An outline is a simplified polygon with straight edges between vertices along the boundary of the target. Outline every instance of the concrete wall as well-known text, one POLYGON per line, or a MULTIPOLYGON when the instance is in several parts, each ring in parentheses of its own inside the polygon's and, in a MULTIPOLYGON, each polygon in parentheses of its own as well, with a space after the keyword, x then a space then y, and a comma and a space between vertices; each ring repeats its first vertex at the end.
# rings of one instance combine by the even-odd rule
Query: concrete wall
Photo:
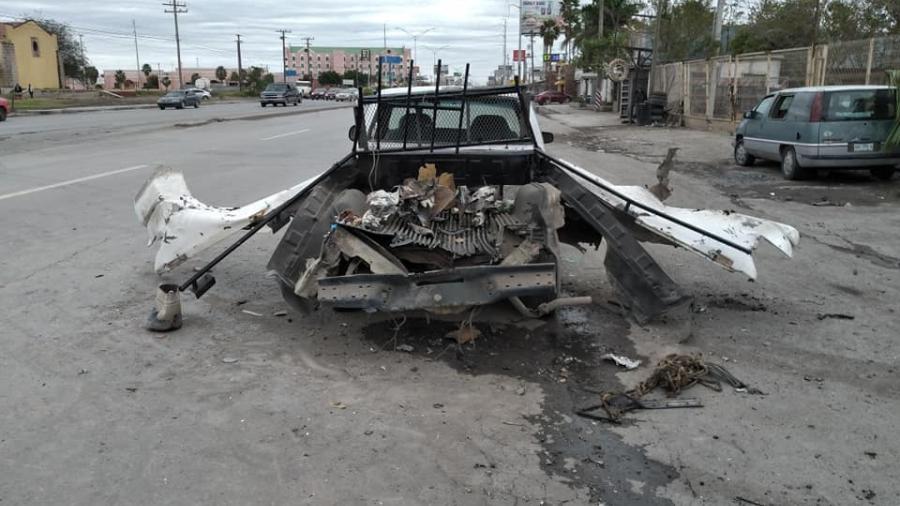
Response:
POLYGON ((18 76, 15 59, 15 47, 11 42, 0 40, 0 87, 5 92, 8 88, 13 88, 18 80, 18 76))

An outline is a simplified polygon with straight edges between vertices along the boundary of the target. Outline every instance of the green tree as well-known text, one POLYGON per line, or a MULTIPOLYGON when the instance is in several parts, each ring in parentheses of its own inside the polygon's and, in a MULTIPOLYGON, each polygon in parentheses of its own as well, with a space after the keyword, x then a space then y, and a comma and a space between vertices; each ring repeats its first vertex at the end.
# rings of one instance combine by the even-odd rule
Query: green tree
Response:
POLYGON ((232 71, 229 77, 229 81, 236 82, 240 80, 240 77, 236 71, 232 71))
POLYGON ((149 77, 152 72, 152 68, 149 64, 145 63, 146 64, 143 64, 141 68, 141 72, 144 74, 145 78, 149 78, 149 77))
POLYGON ((227 71, 224 66, 218 66, 215 71, 216 78, 221 82, 226 80, 227 75, 227 71))
POLYGON ((342 79, 349 80, 353 80, 357 85, 362 86, 367 86, 368 84, 367 80, 365 75, 356 70, 348 70, 343 73, 342 79))
POLYGON ((164 76, 162 79, 161 83, 162 83, 166 91, 168 91, 169 86, 173 83, 172 82, 169 76, 164 76))
MULTIPOLYGON (((556 40, 561 35, 561 27, 555 19, 548 19, 540 26, 539 31, 544 47, 543 54, 547 55, 552 52, 552 48, 556 40)), ((543 58, 544 74, 544 80, 548 79, 550 63, 546 56, 543 58)))
POLYGON ((318 80, 319 84, 324 85, 340 85, 342 82, 342 76, 336 72, 330 70, 319 73, 318 80))
POLYGON ((660 39, 657 49, 658 61, 675 61, 698 58, 704 58, 714 55, 717 44, 712 35, 712 29, 715 15, 711 5, 711 0, 685 0, 661 12, 660 23, 660 39))
POLYGON ((200 74, 195 72, 194 74, 193 72, 190 78, 190 83, 193 84, 199 79, 201 78, 200 74))
POLYGON ((144 86, 145 89, 158 89, 159 85, 159 79, 157 75, 153 74, 147 76, 144 86))
POLYGON ((58 50, 63 65, 63 69, 65 76, 78 78, 80 79, 84 77, 84 70, 89 62, 84 54, 84 49, 79 42, 77 36, 67 23, 61 22, 47 18, 38 18, 33 20, 46 31, 57 36, 58 50))
POLYGON ((593 0, 593 2, 582 6, 578 29, 574 34, 574 44, 580 51, 580 56, 576 59, 576 63, 584 68, 602 69, 606 63, 614 58, 627 56, 625 48, 628 44, 627 36, 623 34, 626 27, 641 9, 643 5, 634 0, 603 0, 604 8, 604 21, 603 38, 599 38, 599 7, 598 0, 593 0))
POLYGON ((99 76, 99 72, 97 68, 92 66, 87 66, 84 70, 84 77, 89 84, 92 85, 96 83, 99 76))
POLYGON ((122 70, 116 70, 114 76, 115 83, 114 86, 117 89, 124 89, 124 84, 126 80, 126 73, 122 70))
POLYGON ((560 3, 560 16, 563 24, 562 28, 566 57, 568 61, 575 35, 581 28, 581 13, 579 0, 562 0, 560 3))

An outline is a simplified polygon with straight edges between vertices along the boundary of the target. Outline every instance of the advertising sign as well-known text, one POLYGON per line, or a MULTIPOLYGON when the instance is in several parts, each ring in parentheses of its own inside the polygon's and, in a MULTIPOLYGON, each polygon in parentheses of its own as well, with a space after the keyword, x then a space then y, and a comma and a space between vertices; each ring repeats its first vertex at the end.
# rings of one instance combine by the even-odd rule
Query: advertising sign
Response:
POLYGON ((526 50, 515 50, 514 48, 513 53, 513 60, 514 62, 525 61, 526 59, 526 50))
POLYGON ((526 35, 539 33, 541 25, 548 19, 555 19, 559 17, 559 0, 521 0, 521 15, 522 17, 520 22, 521 34, 526 35))

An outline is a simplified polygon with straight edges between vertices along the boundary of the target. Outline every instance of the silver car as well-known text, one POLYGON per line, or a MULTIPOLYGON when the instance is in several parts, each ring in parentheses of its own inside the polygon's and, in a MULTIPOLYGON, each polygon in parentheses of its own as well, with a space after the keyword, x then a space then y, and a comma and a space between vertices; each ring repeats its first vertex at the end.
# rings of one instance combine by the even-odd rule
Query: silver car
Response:
POLYGON ((752 165, 757 158, 780 162, 785 179, 800 179, 814 175, 816 169, 869 169, 874 177, 885 180, 890 179, 900 164, 900 149, 886 147, 885 142, 898 117, 896 89, 886 86, 821 86, 781 90, 764 97, 755 108, 744 113, 743 119, 736 131, 734 145, 734 157, 737 164, 744 166, 752 165))

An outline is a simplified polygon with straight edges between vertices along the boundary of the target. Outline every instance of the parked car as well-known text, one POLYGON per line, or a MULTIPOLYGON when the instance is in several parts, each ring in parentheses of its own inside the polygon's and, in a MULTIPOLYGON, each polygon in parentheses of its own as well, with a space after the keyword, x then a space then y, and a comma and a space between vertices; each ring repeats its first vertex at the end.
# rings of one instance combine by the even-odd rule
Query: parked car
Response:
POLYGON ((203 100, 207 100, 211 99, 212 95, 210 91, 204 89, 193 87, 188 87, 183 89, 186 91, 190 91, 194 93, 199 96, 203 100))
POLYGON ((163 110, 169 107, 173 107, 177 109, 182 109, 191 105, 195 108, 199 107, 201 99, 200 96, 189 90, 176 90, 168 93, 159 99, 157 102, 159 109, 163 110))
POLYGON ((317 89, 311 92, 310 94, 310 98, 314 100, 320 100, 325 98, 325 95, 327 91, 325 88, 317 88, 317 89))
POLYGON ((792 180, 813 176, 816 170, 829 169, 869 169, 874 178, 885 180, 891 179, 900 163, 900 149, 886 150, 884 143, 892 127, 898 120, 896 89, 886 86, 821 86, 782 90, 765 96, 752 110, 745 112, 735 134, 734 145, 734 159, 738 165, 751 166, 757 158, 780 162, 784 178, 792 180))
POLYGON ((553 90, 549 90, 536 94, 533 100, 540 105, 543 105, 556 102, 562 104, 568 103, 571 99, 571 97, 565 93, 553 90))
POLYGON ((354 88, 346 88, 348 89, 339 90, 335 96, 335 100, 340 101, 352 101, 358 99, 358 91, 354 88))
POLYGON ((339 91, 339 89, 335 88, 329 88, 326 92, 324 96, 325 100, 336 100, 336 96, 339 91))
POLYGON ((260 103, 262 107, 272 104, 274 106, 279 104, 287 106, 289 102, 296 106, 302 102, 302 97, 297 89, 294 85, 287 83, 270 83, 260 95, 260 103))
POLYGON ((10 108, 8 100, 4 98, 0 97, 0 122, 5 121, 9 113, 10 108))

